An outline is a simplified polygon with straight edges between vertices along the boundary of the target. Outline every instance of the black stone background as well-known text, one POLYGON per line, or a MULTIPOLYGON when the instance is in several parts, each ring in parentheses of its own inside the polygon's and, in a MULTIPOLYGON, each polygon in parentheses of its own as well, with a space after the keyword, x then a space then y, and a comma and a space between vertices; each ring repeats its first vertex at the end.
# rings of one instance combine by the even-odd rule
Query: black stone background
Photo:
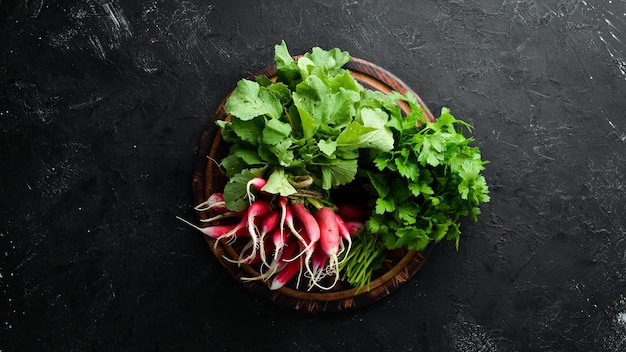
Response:
POLYGON ((1 351, 499 351, 626 351, 626 178, 626 5, 623 1, 567 0, 442 1, 376 0, 250 1, 116 0, 0 0, 0 201, 0 273, 2 314, 0 344, 1 351), (333 314, 305 315, 278 307, 246 290, 221 268, 200 235, 174 219, 176 215, 192 218, 191 168, 196 145, 211 113, 239 79, 273 61, 273 46, 284 39, 294 55, 317 47, 342 49, 387 68, 419 92, 434 113, 444 106, 475 127, 476 144, 490 162, 485 174, 490 185, 492 201, 484 207, 479 223, 464 222, 460 250, 448 243, 437 246, 416 276, 385 300, 355 311, 333 314))

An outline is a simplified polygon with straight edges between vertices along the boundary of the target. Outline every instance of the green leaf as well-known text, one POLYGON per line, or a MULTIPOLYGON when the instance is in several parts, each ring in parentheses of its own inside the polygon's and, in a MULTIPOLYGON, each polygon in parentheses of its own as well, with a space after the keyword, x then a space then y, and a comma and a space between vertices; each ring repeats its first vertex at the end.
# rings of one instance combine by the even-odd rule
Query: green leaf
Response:
POLYGON ((318 142, 318 146, 321 152, 328 156, 330 156, 334 154, 337 148, 337 143, 336 141, 328 140, 321 140, 318 142))
POLYGON ((280 44, 275 46, 275 54, 274 59, 279 69, 288 66, 296 62, 295 61, 289 52, 286 44, 284 40, 280 44))
POLYGON ((239 173, 231 177, 226 185, 225 185, 223 194, 226 205, 227 208, 232 211, 241 211, 247 208, 249 204, 247 197, 247 183, 253 178, 262 176, 263 172, 263 168, 259 168, 257 169, 243 170, 239 173))
POLYGON ((311 53, 306 53, 304 56, 309 59, 318 67, 322 68, 326 71, 330 71, 338 69, 351 60, 351 56, 346 52, 342 51, 337 48, 331 49, 333 50, 326 51, 318 47, 314 47, 311 53))
POLYGON ((361 144, 360 138, 364 135, 368 133, 376 130, 376 128, 363 126, 363 125, 357 122, 352 122, 343 130, 337 138, 337 144, 344 146, 360 146, 361 144))
POLYGON ((275 46, 275 54, 274 59, 276 63, 277 67, 276 77, 279 82, 289 83, 290 88, 292 83, 294 87, 299 81, 301 76, 297 63, 290 54, 284 41, 282 41, 281 44, 275 46))
POLYGON ((279 82, 275 83, 270 84, 272 85, 267 86, 268 91, 272 93, 278 98, 282 105, 285 105, 291 101, 291 92, 288 86, 283 83, 279 82))
POLYGON ((417 183, 410 183, 408 187, 411 192, 415 197, 419 197, 421 195, 426 195, 426 196, 434 194, 434 190, 425 182, 421 181, 417 183))
POLYGON ((262 137, 263 143, 271 145, 275 145, 283 141, 288 138, 291 132, 291 127, 288 123, 282 122, 277 119, 267 119, 262 132, 262 137))
POLYGON ((267 115, 274 118, 280 118, 282 111, 282 105, 279 98, 265 88, 260 86, 257 82, 243 79, 239 81, 235 89, 227 100, 225 107, 225 113, 234 115, 245 121, 250 120, 258 116, 267 115))
POLYGON ((337 161, 331 164, 321 165, 322 177, 322 188, 327 190, 333 187, 344 185, 353 181, 357 172, 357 160, 342 160, 338 159, 337 161))
POLYGON ((422 229, 417 228, 409 226, 405 226, 396 230, 396 235, 398 238, 397 247, 403 247, 420 251, 424 250, 427 247, 431 240, 427 233, 422 229))
POLYGON ((444 158, 443 154, 441 153, 444 149, 442 141, 440 135, 432 134, 424 136, 423 141, 422 147, 419 154, 418 159, 422 166, 427 164, 434 167, 440 165, 444 158))
POLYGON ((369 178, 371 183, 377 192, 380 199, 381 198, 386 198, 390 191, 389 180, 387 179, 385 174, 383 174, 368 172, 367 174, 369 178))
POLYGON ((377 198, 376 203, 375 210, 376 214, 383 214, 387 212, 393 212, 397 206, 392 198, 377 198))
POLYGON ((414 182, 418 181, 420 174, 420 170, 416 162, 414 162, 414 159, 407 156, 404 158, 398 157, 394 160, 397 167, 399 174, 404 177, 414 182))
POLYGON ((269 150, 275 155, 278 161, 281 166, 287 167, 291 166, 294 159, 294 153, 290 148, 292 145, 292 139, 284 139, 284 140, 274 145, 268 145, 269 150))
MULTIPOLYGON (((347 90, 355 93, 360 96, 360 92, 364 89, 353 77, 348 70, 342 70, 341 72, 333 76, 328 78, 328 85, 332 92, 337 92, 341 90, 347 90)), ((356 99, 356 100, 360 100, 360 97, 356 99)))
POLYGON ((257 146, 262 138, 263 131, 265 127, 265 118, 260 116, 253 118, 250 120, 242 120, 238 117, 232 116, 231 119, 231 127, 234 133, 243 141, 250 143, 257 146))
POLYGON ((222 137, 222 139, 226 142, 230 143, 234 143, 239 141, 239 137, 236 134, 232 129, 232 126, 230 121, 220 120, 216 120, 216 125, 222 130, 220 130, 222 137))
POLYGON ((222 169, 224 169, 229 178, 245 169, 255 168, 265 164, 263 160, 259 156, 256 150, 249 149, 244 146, 240 146, 230 151, 229 155, 223 159, 220 165, 222 169))
POLYGON ((285 170, 281 168, 275 168, 268 178, 266 185, 262 189, 262 191, 286 197, 287 196, 297 193, 297 191, 291 184, 285 174, 285 170))
POLYGON ((403 221, 405 224, 410 225, 414 224, 419 215, 420 208, 415 203, 411 202, 404 202, 398 206, 397 210, 399 219, 403 221))

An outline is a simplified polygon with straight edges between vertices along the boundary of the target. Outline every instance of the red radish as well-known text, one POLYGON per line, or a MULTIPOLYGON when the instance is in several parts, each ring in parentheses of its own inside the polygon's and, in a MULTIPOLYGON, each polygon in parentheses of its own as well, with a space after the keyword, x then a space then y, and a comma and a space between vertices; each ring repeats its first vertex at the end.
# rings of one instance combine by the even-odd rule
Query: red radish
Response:
POLYGON ((270 290, 277 290, 284 286, 287 282, 293 278, 302 268, 302 262, 301 264, 302 258, 298 261, 293 261, 288 263, 274 278, 270 286, 270 290))
MULTIPOLYGON (((259 255, 252 257, 247 252, 253 250, 253 241, 251 240, 246 243, 246 244, 242 249, 239 256, 239 260, 235 261, 225 257, 223 258, 229 261, 238 264, 244 264, 253 265, 262 263, 262 257, 263 256, 259 255), (244 254, 248 254, 248 256, 244 258, 244 254)), ((266 240, 262 242, 261 248, 266 251, 270 253, 274 250, 273 242, 266 240)), ((267 253, 260 252, 264 257, 267 253)))
POLYGON ((226 207, 223 195, 222 193, 212 193, 207 200, 193 208, 198 211, 205 211, 212 210, 223 213, 230 211, 226 207))
POLYGON ((315 213, 315 218, 319 224, 320 232, 319 245, 324 254, 328 256, 329 263, 328 264, 333 273, 335 273, 335 279, 332 285, 328 287, 325 287, 316 282, 313 283, 319 287, 326 290, 332 289, 339 279, 339 264, 338 259, 339 247, 341 240, 336 216, 333 210, 327 207, 323 207, 315 213))
POLYGON ((284 230, 286 213, 287 212, 288 198, 284 197, 280 197, 278 201, 279 207, 280 207, 281 215, 279 226, 281 230, 281 232, 283 228, 284 230))
POLYGON ((352 220, 354 221, 344 221, 344 223, 349 232, 352 237, 354 237, 358 235, 364 231, 365 225, 362 221, 352 220))
POLYGON ((366 208, 359 205, 347 203, 342 203, 337 206, 337 212, 341 217, 342 219, 349 220, 357 220, 362 219, 370 215, 370 210, 366 208))
POLYGON ((294 202, 289 206, 287 208, 287 224, 290 229, 300 240, 304 247, 300 253, 295 257, 297 258, 306 253, 304 264, 305 264, 308 274, 314 277, 313 271, 310 266, 310 261, 314 251, 315 246, 320 237, 320 228, 316 220, 302 203, 294 202), (293 216, 296 217, 303 226, 303 232, 308 237, 306 242, 293 227, 293 220, 289 221, 290 213, 293 212, 293 216))
POLYGON ((244 210, 239 222, 235 225, 231 231, 222 235, 217 238, 218 241, 215 242, 214 247, 217 247, 219 240, 221 240, 225 239, 228 241, 232 240, 236 237, 236 233, 242 231, 242 229, 245 230, 245 231, 248 236, 250 235, 247 226, 249 213, 248 209, 244 210))
POLYGON ((228 234, 232 236, 240 237, 248 235, 245 226, 231 225, 216 225, 202 228, 202 227, 197 226, 186 220, 177 216, 176 218, 190 226, 198 230, 204 234, 212 238, 220 240, 224 236, 228 234))
POLYGON ((314 287, 316 282, 317 282, 326 276, 325 269, 324 270, 328 256, 318 247, 314 251, 310 261, 311 261, 311 270, 307 269, 310 277, 310 280, 308 288, 309 290, 314 287))
POLYGON ((280 212, 277 210, 271 210, 267 215, 263 217, 261 224, 261 231, 259 237, 260 247, 259 251, 262 262, 266 265, 268 265, 266 259, 265 240, 266 235, 272 231, 277 228, 280 216, 280 212))
MULTIPOLYGON (((335 212, 335 217, 337 222, 338 230, 340 237, 348 243, 348 244, 344 258, 347 258, 347 253, 349 253, 351 248, 352 243, 351 234, 345 223, 341 217, 337 214, 335 212)), ((341 242, 341 246, 343 247, 343 242, 341 242)))
POLYGON ((300 233, 295 227, 294 219, 291 206, 287 206, 285 210, 285 216, 284 214, 285 224, 288 229, 289 229, 290 233, 298 239, 305 249, 299 254, 294 258, 294 260, 301 255, 307 250, 311 249, 309 242, 305 241, 305 240, 300 233))
POLYGON ((286 234, 283 230, 282 228, 276 228, 272 233, 272 238, 274 246, 274 250, 273 259, 277 259, 283 248, 285 244, 286 240, 286 234))
POLYGON ((257 191, 261 191, 261 189, 265 186, 267 182, 265 179, 258 177, 254 178, 252 178, 247 184, 246 189, 248 198, 250 203, 252 203, 255 201, 255 197, 253 193, 251 191, 251 187, 254 187, 257 191))
POLYGON ((265 280, 269 278, 274 274, 281 271, 288 263, 288 262, 293 256, 297 254, 298 246, 295 238, 290 237, 285 244, 280 252, 279 256, 273 259, 269 266, 268 271, 257 276, 253 277, 242 277, 241 280, 244 281, 252 281, 265 280))
POLYGON ((247 210, 247 224, 246 224, 249 234, 253 241, 253 249, 249 257, 242 259, 245 261, 249 260, 255 256, 259 247, 259 237, 257 228, 255 224, 255 220, 259 217, 263 217, 271 211, 270 203, 264 200, 258 200, 253 203, 250 206, 247 210))
POLYGON ((316 220, 310 212, 306 208, 302 203, 296 202, 291 203, 291 208, 293 212, 293 215, 301 221, 309 237, 312 242, 317 242, 320 238, 320 229, 318 224, 316 220))

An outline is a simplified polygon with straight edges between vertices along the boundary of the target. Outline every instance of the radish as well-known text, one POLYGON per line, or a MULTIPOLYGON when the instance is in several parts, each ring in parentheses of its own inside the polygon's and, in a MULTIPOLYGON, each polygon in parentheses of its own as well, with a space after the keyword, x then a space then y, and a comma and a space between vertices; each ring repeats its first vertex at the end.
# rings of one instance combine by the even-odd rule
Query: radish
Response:
POLYGON ((351 220, 353 221, 344 221, 344 223, 348 231, 352 237, 355 237, 364 231, 365 227, 365 224, 361 221, 355 220, 351 220))
POLYGON ((251 191, 251 187, 254 187, 257 191, 261 191, 262 188, 266 185, 267 181, 264 179, 259 177, 255 177, 248 181, 246 188, 247 195, 250 203, 251 204, 255 201, 255 197, 253 193, 251 191))
POLYGON ((306 234, 308 241, 305 241, 299 233, 293 228, 293 220, 289 221, 286 221, 289 228, 298 238, 304 246, 302 250, 294 259, 294 260, 306 252, 306 255, 304 263, 309 274, 314 277, 313 271, 310 266, 310 261, 314 251, 317 242, 320 238, 320 228, 316 220, 302 203, 294 202, 289 206, 287 208, 287 219, 290 220, 289 216, 292 210, 294 216, 303 224, 303 233, 306 234))
POLYGON ((194 209, 198 211, 204 211, 213 210, 222 213, 228 212, 229 211, 226 207, 224 198, 222 193, 212 193, 207 200, 197 205, 194 209))
MULTIPOLYGON (((349 253, 352 245, 351 233, 343 220, 339 215, 335 213, 335 216, 337 223, 338 228, 339 236, 348 243, 347 249, 345 249, 346 253, 344 257, 344 261, 347 257, 347 253, 349 253)), ((342 250, 342 252, 344 248, 343 244, 343 240, 341 243, 342 250)))
POLYGON ((296 275, 296 273, 300 272, 302 268, 302 258, 298 261, 293 261, 288 263, 274 278, 270 286, 270 290, 277 290, 282 287, 290 280, 296 275))
POLYGON ((288 198, 284 197, 280 197, 278 201, 278 204, 280 208, 281 213, 280 224, 279 222, 279 227, 281 230, 284 229, 285 223, 286 211, 287 213, 288 198))
POLYGON ((253 249, 249 257, 244 258, 243 261, 247 261, 256 256, 259 245, 259 239, 257 226, 255 224, 255 220, 259 217, 263 217, 271 211, 270 203, 264 200, 258 200, 253 203, 250 206, 247 210, 247 219, 246 226, 248 230, 249 234, 252 239, 253 243, 253 249))
POLYGON ((203 228, 195 225, 188 221, 184 219, 177 216, 176 218, 190 226, 198 230, 207 236, 218 240, 227 234, 231 234, 231 236, 242 237, 248 235, 245 226, 231 225, 215 225, 203 228))
POLYGON ((289 230, 291 234, 297 238, 303 246, 304 250, 292 259, 294 260, 300 256, 308 250, 312 249, 312 242, 308 241, 308 242, 304 239, 298 230, 296 230, 295 225, 293 214, 291 206, 286 206, 285 213, 284 217, 286 226, 289 230))
POLYGON ((218 237, 216 243, 215 241, 214 247, 217 247, 219 240, 225 239, 229 242, 234 240, 237 236, 236 234, 241 231, 245 229, 246 235, 251 236, 247 228, 248 217, 249 213, 247 208, 243 213, 238 223, 234 226, 232 230, 218 237))
POLYGON ((264 264, 268 265, 266 259, 265 240, 266 235, 272 231, 277 228, 281 214, 278 210, 272 210, 262 219, 261 226, 261 231, 259 237, 260 246, 259 250, 261 259, 264 264))
POLYGON ((315 213, 315 218, 319 224, 320 232, 319 245, 324 254, 328 256, 330 270, 335 274, 335 279, 332 285, 328 287, 322 286, 315 279, 314 284, 324 290, 329 290, 333 288, 339 279, 339 267, 338 256, 341 239, 339 232, 339 228, 336 215, 333 210, 327 207, 323 207, 315 213))
POLYGON ((314 251, 310 261, 311 261, 311 270, 307 271, 310 281, 308 286, 308 290, 312 289, 316 284, 314 284, 326 276, 325 267, 328 256, 318 247, 314 251))
POLYGON ((283 248, 285 244, 286 240, 286 234, 283 230, 282 228, 276 228, 272 233, 272 239, 274 246, 274 250, 273 259, 277 259, 283 248))
MULTIPOLYGON (((244 264, 253 265, 262 263, 262 257, 265 257, 265 253, 261 252, 262 255, 252 256, 249 255, 246 257, 243 256, 248 252, 253 250, 253 243, 252 239, 248 241, 241 251, 238 260, 232 260, 226 257, 223 258, 233 263, 240 264, 244 264)), ((272 241, 266 239, 265 241, 261 242, 262 244, 261 248, 270 253, 274 250, 272 241)))
POLYGON ((337 206, 337 212, 341 217, 342 219, 349 220, 357 220, 362 219, 370 215, 370 210, 366 208, 359 205, 347 203, 342 203, 337 206))
POLYGON ((287 265, 289 260, 297 253, 298 248, 296 240, 292 237, 290 237, 285 244, 281 250, 280 255, 273 259, 268 268, 268 271, 257 276, 253 277, 242 277, 241 280, 244 281, 252 281, 265 280, 269 278, 277 272, 279 272, 287 265))
POLYGON ((313 242, 317 242, 320 238, 320 229, 318 224, 316 220, 313 215, 309 212, 303 204, 298 202, 294 202, 290 205, 293 212, 293 215, 301 221, 312 243, 313 242))

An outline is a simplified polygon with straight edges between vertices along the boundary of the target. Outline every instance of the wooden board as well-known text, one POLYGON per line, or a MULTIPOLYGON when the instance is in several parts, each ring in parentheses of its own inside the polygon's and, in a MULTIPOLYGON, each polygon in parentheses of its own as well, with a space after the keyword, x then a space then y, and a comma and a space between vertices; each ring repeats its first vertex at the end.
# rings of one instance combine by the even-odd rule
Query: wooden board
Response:
MULTIPOLYGON (((259 274, 253 266, 232 264, 223 257, 237 258, 238 250, 221 240, 216 246, 215 240, 207 237, 206 241, 222 266, 239 282, 257 294, 283 306, 309 313, 341 311, 361 307, 377 301, 387 296, 412 277, 422 266, 426 258, 428 250, 422 252, 398 250, 388 252, 386 264, 373 275, 369 291, 362 288, 359 292, 348 283, 339 282, 332 291, 308 291, 297 289, 292 282, 277 291, 270 290, 266 282, 260 281, 242 282, 241 277, 257 276, 259 274)), ((203 203, 211 193, 222 191, 227 179, 217 164, 228 154, 228 145, 222 141, 221 135, 214 121, 226 118, 224 106, 228 95, 217 108, 202 134, 196 154, 192 184, 196 204, 203 203)), ((393 90, 403 93, 412 92, 425 110, 425 114, 431 120, 435 119, 417 93, 398 78, 383 68, 362 59, 354 58, 344 66, 360 84, 369 89, 388 93, 393 90)), ((272 78, 277 70, 273 64, 254 73, 250 78, 262 75, 272 78)), ((410 109, 406 104, 399 104, 405 113, 410 109)), ((202 220, 210 216, 206 213, 198 213, 202 220)))

